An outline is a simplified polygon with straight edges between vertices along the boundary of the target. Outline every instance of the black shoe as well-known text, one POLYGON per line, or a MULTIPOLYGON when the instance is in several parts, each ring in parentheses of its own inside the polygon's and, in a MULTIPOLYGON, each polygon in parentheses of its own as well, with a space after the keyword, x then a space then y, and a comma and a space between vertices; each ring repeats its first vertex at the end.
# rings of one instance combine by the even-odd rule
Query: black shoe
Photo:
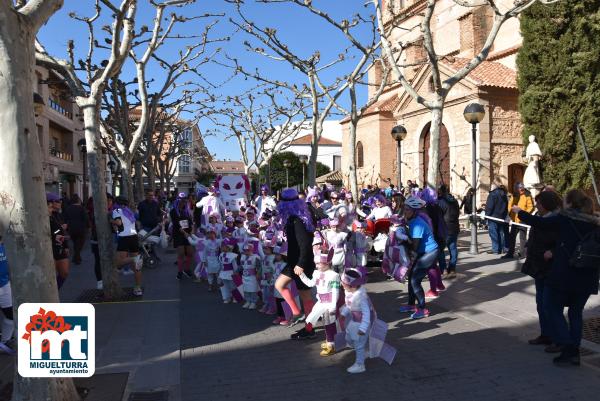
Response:
POLYGON ((176 278, 178 279, 176 280, 181 280, 183 278, 183 274, 182 272, 178 272, 176 278))
POLYGON ((304 328, 291 335, 290 338, 293 339, 298 340, 311 339, 315 338, 316 335, 314 329, 310 331, 306 330, 306 328, 304 328))
POLYGON ((537 337, 528 341, 529 344, 532 345, 546 345, 548 346, 552 344, 552 340, 549 337, 540 335, 540 336, 537 337))
POLYGON ((192 274, 191 270, 185 270, 184 273, 188 278, 192 278, 193 276, 193 272, 192 274))
POLYGON ((508 254, 508 253, 504 255, 500 258, 503 259, 513 259, 514 257, 514 255, 512 254, 508 254))
POLYGON ((563 348, 562 346, 554 344, 552 344, 548 346, 543 350, 547 353, 558 353, 562 352, 563 348))
POLYGON ((559 366, 567 366, 571 365, 578 366, 580 365, 580 356, 578 348, 573 348, 567 349, 566 346, 559 356, 553 359, 553 363, 559 366))

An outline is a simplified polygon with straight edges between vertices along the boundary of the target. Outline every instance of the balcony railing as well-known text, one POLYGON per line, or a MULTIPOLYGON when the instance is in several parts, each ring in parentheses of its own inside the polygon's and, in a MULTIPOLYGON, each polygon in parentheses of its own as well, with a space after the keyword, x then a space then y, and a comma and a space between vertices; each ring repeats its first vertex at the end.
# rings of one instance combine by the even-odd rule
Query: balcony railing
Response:
POLYGON ((57 150, 56 148, 50 148, 49 150, 49 154, 54 157, 67 161, 73 161, 73 154, 66 152, 57 150))
POLYGON ((50 107, 51 108, 57 112, 65 116, 70 119, 72 119, 72 113, 68 111, 63 107, 62 108, 61 104, 50 98, 48 103, 50 107))

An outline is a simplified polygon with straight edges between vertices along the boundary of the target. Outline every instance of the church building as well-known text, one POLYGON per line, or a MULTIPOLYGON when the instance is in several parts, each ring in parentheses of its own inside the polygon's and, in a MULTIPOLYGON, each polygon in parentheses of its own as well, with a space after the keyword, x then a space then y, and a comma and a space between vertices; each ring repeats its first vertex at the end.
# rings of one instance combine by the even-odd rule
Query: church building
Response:
MULTIPOLYGON (((522 126, 518 109, 516 55, 522 43, 517 18, 504 23, 487 59, 464 79, 455 85, 446 99, 440 141, 438 185, 443 183, 449 186, 452 193, 462 198, 471 184, 471 125, 464 120, 463 112, 468 103, 477 102, 485 107, 485 116, 478 128, 476 145, 478 173, 478 199, 484 200, 492 184, 502 184, 510 188, 522 180, 526 165, 523 156, 522 126)), ((357 132, 356 159, 359 187, 376 184, 385 188, 389 183, 397 184, 397 146, 391 135, 392 128, 397 125, 403 125, 409 133, 401 143, 401 179, 405 185, 408 179, 423 185, 427 176, 431 113, 409 96, 400 85, 391 85, 360 120, 357 132)), ((460 6, 451 0, 439 0, 431 22, 435 49, 438 55, 445 57, 438 63, 442 80, 455 73, 482 49, 493 22, 493 11, 487 6, 469 8, 460 6)), ((395 23, 399 26, 393 30, 393 40, 409 44, 403 54, 405 67, 404 74, 419 94, 427 98, 433 87, 430 68, 422 42, 423 38, 419 26, 427 2, 422 0, 392 0, 397 13, 408 16, 395 23)), ((348 178, 349 144, 349 124, 347 119, 342 121, 344 133, 342 156, 342 174, 348 178)), ((381 68, 372 68, 369 74, 370 97, 381 79, 381 68)))

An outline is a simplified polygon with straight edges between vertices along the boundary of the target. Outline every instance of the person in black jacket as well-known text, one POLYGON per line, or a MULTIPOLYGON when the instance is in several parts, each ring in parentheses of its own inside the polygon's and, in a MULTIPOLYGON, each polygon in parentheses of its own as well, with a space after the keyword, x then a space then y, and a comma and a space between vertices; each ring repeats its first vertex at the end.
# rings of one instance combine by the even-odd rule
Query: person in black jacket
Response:
MULTIPOLYGON (((532 228, 530 232, 526 259, 521 269, 522 273, 530 276, 535 279, 536 301, 540 330, 540 334, 536 339, 529 340, 529 344, 534 345, 552 345, 552 340, 550 335, 551 328, 545 313, 543 301, 544 297, 544 290, 546 283, 546 278, 549 273, 552 262, 552 251, 556 246, 558 238, 558 233, 554 230, 543 230, 536 228, 532 228)), ((535 204, 539 216, 546 218, 554 216, 559 212, 562 201, 559 195, 554 192, 543 192, 535 197, 535 204)))
MULTIPOLYGON (((500 187, 496 187, 489 193, 485 209, 485 215, 491 217, 503 220, 504 221, 508 214, 508 202, 507 193, 500 187)), ((492 242, 492 253, 501 254, 506 246, 505 223, 490 219, 488 219, 489 234, 492 242)))
POLYGON ((76 265, 80 265, 82 261, 81 256, 81 252, 85 243, 88 226, 88 221, 86 212, 82 204, 81 200, 77 194, 73 194, 70 203, 65 209, 63 215, 66 224, 67 224, 69 236, 73 244, 73 263, 76 265))
POLYGON ((460 230, 459 221, 460 208, 457 200, 450 194, 446 185, 441 185, 438 190, 438 205, 443 212, 443 216, 447 229, 447 235, 445 244, 441 244, 438 256, 438 264, 443 275, 447 267, 447 278, 452 278, 456 277, 456 269, 458 254, 457 241, 460 230), (446 260, 445 249, 447 246, 450 256, 449 264, 446 264, 446 260))
POLYGON ((600 274, 599 268, 581 269, 574 268, 570 264, 570 260, 582 238, 586 235, 600 226, 600 219, 592 214, 592 201, 581 190, 571 190, 564 198, 564 210, 555 216, 546 218, 539 216, 534 216, 522 210, 517 206, 513 206, 512 211, 526 224, 542 230, 556 230, 559 234, 557 246, 552 250, 552 266, 546 279, 544 291, 544 308, 551 327, 551 336, 554 343, 560 346, 560 355, 553 360, 556 365, 580 365, 579 348, 582 336, 583 320, 583 310, 590 295, 598 293, 600 274), (563 313, 565 307, 568 307, 568 325, 563 313))
MULTIPOLYGON (((278 214, 285 229, 288 247, 287 262, 286 266, 282 271, 275 284, 276 288, 291 308, 293 315, 289 324, 293 325, 302 320, 303 316, 288 286, 293 279, 298 289, 304 308, 305 315, 309 314, 314 303, 312 298, 311 289, 304 284, 299 277, 302 272, 311 278, 316 267, 312 247, 314 228, 311 215, 305 201, 299 198, 298 193, 295 189, 287 188, 282 191, 280 201, 277 208, 278 214)), ((314 331, 311 325, 307 324, 307 326, 291 337, 295 339, 314 338, 314 331)))

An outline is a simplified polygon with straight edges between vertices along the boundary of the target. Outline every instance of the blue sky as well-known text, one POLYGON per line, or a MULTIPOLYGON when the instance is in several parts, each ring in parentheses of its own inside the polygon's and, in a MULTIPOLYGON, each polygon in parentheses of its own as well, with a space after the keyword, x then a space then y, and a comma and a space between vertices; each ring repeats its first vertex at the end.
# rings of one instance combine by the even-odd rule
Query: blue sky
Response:
MULTIPOLYGON (((250 0, 246 0, 243 9, 245 14, 259 26, 275 28, 281 40, 301 56, 307 56, 319 50, 323 63, 336 58, 349 44, 341 34, 313 15, 293 4, 260 4, 250 0)), ((191 21, 178 26, 175 32, 184 35, 196 35, 202 32, 207 21, 219 20, 212 32, 212 38, 231 37, 228 42, 214 45, 212 49, 223 47, 216 60, 225 61, 224 54, 237 58, 246 69, 251 70, 258 68, 263 75, 276 79, 301 84, 305 82, 304 76, 291 68, 287 63, 274 61, 246 50, 242 43, 246 40, 256 43, 244 33, 235 33, 235 27, 229 22, 230 18, 240 20, 234 7, 223 0, 201 0, 184 8, 170 9, 185 16, 195 16, 207 13, 223 13, 225 16, 191 21)), ((70 12, 88 16, 94 15, 93 0, 66 0, 63 7, 40 32, 39 38, 50 53, 58 57, 66 57, 66 44, 69 39, 75 39, 76 57, 83 57, 87 51, 88 33, 84 24, 69 17, 70 12)), ((355 13, 370 13, 373 9, 364 7, 365 0, 319 0, 312 3, 337 19, 351 19, 355 13)), ((209 149, 217 158, 240 159, 239 149, 236 142, 224 140, 224 135, 215 135, 204 138, 209 149)), ((237 77, 216 89, 212 89, 213 94, 219 96, 236 96, 256 84, 252 81, 237 77)), ((202 73, 210 82, 221 83, 231 76, 231 71, 212 62, 203 66, 202 73)), ((172 39, 156 53, 168 60, 174 60, 179 50, 198 39, 172 39)), ((144 25, 151 27, 153 23, 154 10, 145 0, 141 0, 136 22, 137 27, 144 25)), ((354 61, 350 60, 335 67, 323 77, 330 82, 334 77, 348 73, 354 61)), ((164 76, 163 71, 158 65, 152 63, 148 65, 147 76, 155 79, 155 83, 161 82, 164 76)), ((108 14, 105 9, 97 25, 99 43, 104 41, 100 27, 109 23, 108 14)), ((128 63, 122 71, 123 80, 128 81, 134 77, 132 65, 128 63)), ((202 131, 210 130, 215 127, 209 120, 204 119, 199 122, 202 131)), ((96 49, 96 62, 108 57, 105 49, 96 49)), ((370 35, 368 30, 362 29, 357 33, 365 39, 370 35)), ((345 94, 340 103, 347 103, 345 94)), ((364 89, 362 99, 367 94, 364 89)), ((114 0, 115 5, 121 1, 114 0)))

